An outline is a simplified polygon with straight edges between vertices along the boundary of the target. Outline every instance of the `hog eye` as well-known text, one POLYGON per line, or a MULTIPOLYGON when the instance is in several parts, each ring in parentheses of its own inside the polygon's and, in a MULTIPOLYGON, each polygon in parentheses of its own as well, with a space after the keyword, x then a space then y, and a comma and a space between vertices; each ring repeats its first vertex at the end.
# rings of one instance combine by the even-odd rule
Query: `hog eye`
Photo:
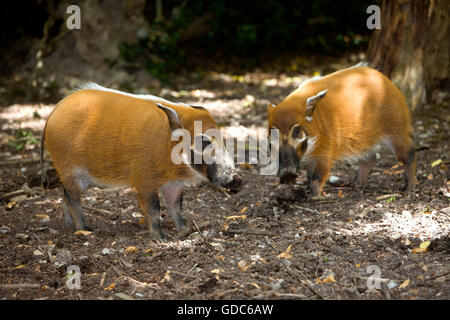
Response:
POLYGON ((202 143, 202 150, 206 150, 204 149, 211 144, 211 141, 209 140, 203 140, 202 143))
POLYGON ((195 137, 194 150, 198 153, 202 153, 205 149, 207 146, 211 144, 211 140, 208 139, 210 138, 205 138, 205 136, 201 135, 195 137))
POLYGON ((295 139, 302 138, 300 137, 304 134, 302 134, 302 130, 301 127, 297 125, 297 126, 294 127, 292 133, 292 138, 295 139))

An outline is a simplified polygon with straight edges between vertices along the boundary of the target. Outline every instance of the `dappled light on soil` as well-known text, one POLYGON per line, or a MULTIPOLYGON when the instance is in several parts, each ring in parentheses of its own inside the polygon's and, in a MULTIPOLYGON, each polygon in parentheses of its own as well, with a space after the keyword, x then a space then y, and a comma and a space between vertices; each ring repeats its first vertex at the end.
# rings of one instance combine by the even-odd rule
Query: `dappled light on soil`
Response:
MULTIPOLYGON (((14 105, 1 108, 0 187, 3 202, 0 209, 1 260, 2 268, 0 282, 37 282, 38 276, 47 289, 18 292, 14 298, 62 298, 72 296, 65 284, 65 268, 70 264, 80 265, 83 273, 83 299, 108 299, 113 294, 128 294, 137 298, 160 299, 237 299, 291 297, 307 299, 341 298, 346 299, 380 299, 448 298, 449 245, 447 240, 450 230, 448 158, 449 118, 442 107, 430 106, 427 113, 414 116, 414 138, 416 145, 424 149, 418 153, 417 187, 411 195, 399 192, 403 182, 400 169, 391 153, 381 153, 365 188, 354 188, 349 183, 355 170, 344 162, 333 168, 333 178, 324 188, 324 199, 316 202, 307 201, 305 170, 292 186, 280 185, 277 176, 261 176, 258 165, 244 163, 236 166, 245 183, 236 195, 206 183, 187 187, 183 201, 183 214, 192 227, 184 239, 178 240, 172 221, 163 203, 161 225, 171 238, 163 244, 149 239, 142 213, 136 200, 136 192, 131 189, 107 189, 96 187, 83 194, 82 202, 87 222, 94 232, 76 233, 65 226, 61 210, 61 193, 55 173, 51 176, 51 162, 45 162, 51 181, 51 187, 44 196, 40 188, 39 139, 46 120, 54 105, 14 105), (380 291, 367 288, 367 266, 378 265, 385 280, 380 291), (424 243, 429 246, 425 249, 417 250, 424 243)), ((292 77, 254 72, 239 76, 211 73, 200 80, 179 77, 172 89, 164 89, 157 93, 165 99, 206 107, 218 122, 223 136, 234 139, 247 150, 254 148, 248 142, 266 133, 267 125, 266 107, 268 103, 279 103, 311 74, 292 77)), ((0 296, 10 297, 14 292, 0 288, 0 296)))

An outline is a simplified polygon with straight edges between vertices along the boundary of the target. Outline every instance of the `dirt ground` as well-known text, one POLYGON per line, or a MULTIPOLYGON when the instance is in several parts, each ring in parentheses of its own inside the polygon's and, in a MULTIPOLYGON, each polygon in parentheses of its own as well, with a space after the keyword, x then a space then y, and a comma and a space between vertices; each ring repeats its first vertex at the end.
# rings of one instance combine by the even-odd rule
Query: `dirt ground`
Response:
MULTIPOLYGON (((332 173, 340 179, 326 184, 326 200, 315 202, 305 200, 305 174, 297 178, 297 185, 279 185, 277 177, 259 175, 259 167, 240 164, 237 168, 246 182, 237 195, 205 184, 187 187, 183 203, 184 216, 201 230, 193 232, 183 239, 159 243, 149 239, 133 190, 92 188, 83 197, 87 222, 94 232, 90 234, 78 234, 64 225, 61 209, 61 192, 50 162, 45 162, 52 183, 45 196, 39 187, 38 139, 52 106, 37 104, 3 106, 0 110, 0 198, 0 299, 450 299, 450 218, 449 131, 450 118, 448 101, 440 105, 429 106, 413 115, 414 137, 418 152, 417 186, 414 194, 406 195, 399 192, 403 184, 402 176, 393 155, 383 153, 363 189, 354 189, 347 182, 356 170, 347 164, 339 164, 332 173), (76 283, 68 268, 71 264, 79 267, 81 289, 69 289, 65 282, 76 283)), ((266 126, 265 111, 268 102, 278 103, 305 78, 319 72, 330 72, 329 67, 309 70, 304 76, 257 72, 238 75, 211 73, 179 75, 169 89, 151 93, 173 100, 201 104, 208 108, 221 126, 239 132, 262 129, 266 126)), ((163 206, 161 226, 167 234, 176 237, 174 225, 163 206)))

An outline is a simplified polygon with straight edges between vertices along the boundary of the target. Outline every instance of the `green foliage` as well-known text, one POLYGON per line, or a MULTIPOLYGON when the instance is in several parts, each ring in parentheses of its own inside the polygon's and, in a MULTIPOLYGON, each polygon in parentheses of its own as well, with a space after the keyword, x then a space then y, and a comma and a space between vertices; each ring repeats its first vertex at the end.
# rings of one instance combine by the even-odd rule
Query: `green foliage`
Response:
POLYGON ((330 0, 304 1, 298 0, 270 1, 214 0, 173 0, 162 2, 165 21, 153 22, 156 12, 155 1, 148 1, 148 11, 146 15, 149 19, 150 28, 148 37, 136 44, 122 44, 119 49, 121 58, 131 64, 136 62, 154 76, 165 81, 167 73, 174 70, 195 47, 195 52, 201 51, 207 56, 218 55, 223 57, 232 56, 244 59, 253 64, 259 63, 261 57, 266 56, 276 57, 285 52, 293 52, 334 54, 338 51, 351 50, 367 44, 370 31, 366 28, 367 8, 374 0, 346 0, 336 1, 330 0), (203 21, 200 32, 187 40, 182 39, 185 32, 199 21, 203 21))
POLYGON ((39 143, 33 135, 33 132, 28 130, 20 130, 15 132, 14 137, 14 138, 9 140, 9 146, 13 147, 15 150, 20 151, 24 149, 25 145, 30 144, 38 145, 39 143))
POLYGON ((263 52, 276 53, 282 50, 292 50, 299 49, 307 51, 323 51, 330 53, 336 50, 352 49, 366 42, 369 31, 366 26, 367 13, 366 9, 373 1, 361 1, 345 0, 337 1, 325 0, 311 1, 288 0, 280 1, 230 0, 226 1, 212 0, 206 2, 198 0, 194 0, 184 7, 183 14, 196 17, 210 13, 209 23, 212 29, 202 43, 213 51, 219 49, 239 55, 258 56, 263 52))
POLYGON ((176 27, 168 27, 162 23, 156 23, 150 28, 148 37, 134 44, 124 43, 119 46, 119 55, 125 62, 132 63, 140 62, 151 75, 163 81, 167 81, 167 73, 174 70, 177 65, 181 62, 185 52, 178 47, 178 40, 180 36, 180 30, 176 27))

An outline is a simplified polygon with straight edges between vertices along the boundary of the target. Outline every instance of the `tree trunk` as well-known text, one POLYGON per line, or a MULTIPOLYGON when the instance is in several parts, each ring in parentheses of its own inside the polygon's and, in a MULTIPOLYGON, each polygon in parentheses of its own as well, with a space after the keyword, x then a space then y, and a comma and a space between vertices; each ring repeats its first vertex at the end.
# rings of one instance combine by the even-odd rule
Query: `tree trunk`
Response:
MULTIPOLYGON (((82 2, 79 6, 81 11, 80 24, 81 29, 70 30, 66 24, 69 14, 65 11, 72 2, 68 0, 56 2, 55 7, 49 5, 49 17, 44 27, 44 36, 38 49, 39 53, 36 58, 24 65, 22 69, 24 73, 31 67, 34 71, 32 79, 35 83, 38 77, 47 81, 53 81, 66 87, 72 88, 82 81, 95 81, 105 85, 118 84, 130 82, 132 78, 127 71, 117 66, 113 70, 108 63, 119 60, 119 46, 125 42, 132 43, 137 43, 140 29, 148 30, 148 26, 145 17, 145 0, 109 1, 95 0, 82 2), (62 21, 58 34, 50 39, 49 30, 57 19, 62 21)), ((36 88, 42 84, 35 84, 36 88)))
POLYGON ((372 65, 378 68, 394 82, 404 94, 412 110, 431 102, 438 103, 448 94, 450 84, 449 79, 449 42, 450 26, 449 22, 450 0, 401 0, 391 1, 383 0, 381 7, 381 29, 374 31, 369 43, 368 58, 372 65))

